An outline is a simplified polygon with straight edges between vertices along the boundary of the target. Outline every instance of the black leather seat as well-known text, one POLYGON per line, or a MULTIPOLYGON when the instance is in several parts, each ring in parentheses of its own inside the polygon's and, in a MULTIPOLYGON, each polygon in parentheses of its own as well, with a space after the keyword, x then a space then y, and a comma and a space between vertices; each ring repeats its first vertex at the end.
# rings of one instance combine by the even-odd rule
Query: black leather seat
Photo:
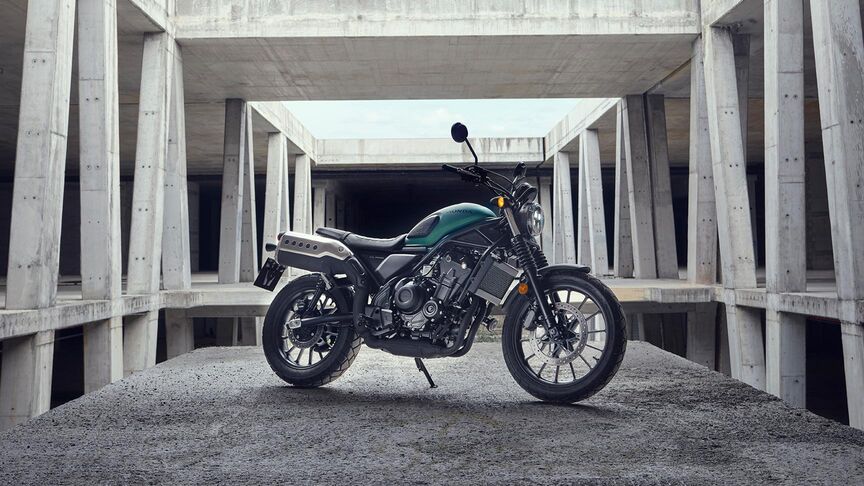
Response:
POLYGON ((404 244, 407 234, 391 238, 382 239, 366 237, 342 230, 325 227, 321 227, 316 230, 317 234, 328 238, 335 239, 344 243, 351 249, 359 252, 368 251, 386 253, 392 253, 400 249, 404 244))

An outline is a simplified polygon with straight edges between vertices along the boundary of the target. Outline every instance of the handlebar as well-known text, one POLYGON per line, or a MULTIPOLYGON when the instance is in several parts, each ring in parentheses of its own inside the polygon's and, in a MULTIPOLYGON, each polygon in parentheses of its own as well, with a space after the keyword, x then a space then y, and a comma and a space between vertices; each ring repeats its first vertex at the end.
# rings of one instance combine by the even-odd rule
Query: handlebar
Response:
POLYGON ((484 179, 482 176, 473 172, 463 169, 447 164, 443 164, 442 167, 443 170, 455 173, 461 176, 464 181, 471 182, 477 184, 482 183, 484 179))

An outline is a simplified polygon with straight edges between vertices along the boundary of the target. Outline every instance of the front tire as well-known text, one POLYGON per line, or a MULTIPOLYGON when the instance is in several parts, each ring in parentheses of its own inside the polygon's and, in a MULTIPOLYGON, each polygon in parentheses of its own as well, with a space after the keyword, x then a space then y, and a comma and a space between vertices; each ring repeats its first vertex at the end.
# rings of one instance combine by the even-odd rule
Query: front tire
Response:
POLYGON ((320 280, 317 274, 309 274, 297 278, 284 287, 273 300, 265 318, 262 339, 265 356, 272 370, 283 380, 292 385, 305 388, 318 387, 333 381, 347 371, 359 352, 361 340, 351 327, 339 327, 322 324, 313 328, 306 326, 292 330, 287 325, 288 320, 299 316, 314 317, 329 314, 351 313, 348 294, 339 288, 323 289, 318 299, 313 302, 320 280))
POLYGON ((549 402, 570 403, 587 399, 602 389, 612 379, 620 365, 626 349, 626 321, 620 305, 611 290, 592 275, 560 271, 545 275, 542 283, 547 297, 555 310, 556 317, 567 330, 563 338, 555 339, 548 335, 542 325, 538 325, 538 311, 533 298, 522 297, 510 308, 503 327, 502 344, 505 361, 512 376, 521 387, 536 398, 549 402))

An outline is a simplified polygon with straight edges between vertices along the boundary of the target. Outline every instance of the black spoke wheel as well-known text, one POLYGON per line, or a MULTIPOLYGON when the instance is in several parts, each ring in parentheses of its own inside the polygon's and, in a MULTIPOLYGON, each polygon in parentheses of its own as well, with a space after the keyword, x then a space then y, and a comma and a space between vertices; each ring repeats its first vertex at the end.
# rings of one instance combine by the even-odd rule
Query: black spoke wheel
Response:
POLYGON ((621 307, 610 290, 601 281, 587 274, 574 274, 564 271, 552 273, 544 278, 545 297, 554 315, 555 324, 549 325, 542 321, 536 301, 527 297, 515 302, 508 311, 503 329, 502 344, 505 360, 511 374, 520 386, 534 396, 545 401, 569 403, 586 399, 601 390, 615 374, 623 358, 626 347, 626 323, 621 307))
POLYGON ((300 387, 317 387, 333 381, 344 373, 351 364, 359 351, 361 340, 355 334, 353 328, 324 323, 314 326, 303 326, 292 329, 288 322, 296 319, 332 315, 350 312, 349 296, 339 289, 319 289, 319 277, 313 274, 299 277, 284 287, 273 300, 265 319, 262 340, 266 358, 273 371, 287 383, 300 387))

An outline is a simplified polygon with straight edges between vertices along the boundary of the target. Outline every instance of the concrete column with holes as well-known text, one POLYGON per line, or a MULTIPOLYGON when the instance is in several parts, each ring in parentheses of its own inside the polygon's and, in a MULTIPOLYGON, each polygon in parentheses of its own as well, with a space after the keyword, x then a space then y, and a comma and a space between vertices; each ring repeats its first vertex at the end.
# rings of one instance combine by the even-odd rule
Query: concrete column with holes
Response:
POLYGON ((864 43, 859 2, 855 0, 837 0, 829 2, 810 2, 811 8, 822 134, 837 292, 842 316, 841 321, 848 408, 851 426, 864 430, 864 333, 856 302, 864 298, 864 227, 861 223, 864 217, 864 103, 859 102, 864 96, 864 43))
POLYGON ((553 178, 554 187, 553 204, 554 219, 553 236, 553 263, 576 263, 576 244, 575 240, 570 169, 570 158, 567 152, 558 152, 554 155, 553 178))
POLYGON ((631 236, 631 223, 628 187, 628 180, 623 127, 623 105, 619 102, 616 108, 615 184, 614 237, 613 257, 614 263, 613 274, 618 277, 633 277, 633 250, 631 236))
POLYGON ((285 219, 282 213, 285 208, 285 198, 283 193, 285 182, 284 171, 288 169, 285 165, 286 137, 280 133, 268 133, 268 146, 265 191, 264 222, 261 251, 263 256, 269 256, 264 248, 267 243, 276 243, 278 234, 286 229, 283 225, 285 219))
POLYGON ((726 27, 708 27, 703 34, 705 53, 704 63, 710 138, 719 235, 730 359, 732 376, 758 389, 765 390, 765 363, 760 314, 756 309, 736 305, 736 289, 756 288, 754 252, 742 134, 736 74, 731 33, 726 27))
POLYGON ((602 275, 608 274, 609 270, 604 204, 603 199, 599 136, 597 130, 587 129, 580 139, 580 152, 584 153, 583 160, 585 173, 582 179, 586 187, 587 219, 592 270, 595 274, 602 275))
POLYGON ((242 217, 240 247, 240 282, 253 282, 258 272, 258 255, 256 201, 254 151, 254 145, 251 109, 247 109, 246 135, 244 141, 243 175, 242 180, 243 189, 242 204, 242 217))
POLYGON ((293 223, 293 230, 297 232, 310 234, 313 233, 312 208, 311 167, 311 161, 308 155, 302 154, 296 157, 295 168, 295 181, 294 200, 293 223))
MULTIPOLYGON (((175 43, 167 33, 145 34, 142 67, 133 192, 133 202, 130 232, 127 285, 128 293, 154 295, 159 292, 162 249, 165 165, 168 149, 167 145, 171 92, 173 87, 172 74, 172 62, 175 43)), ((150 311, 140 315, 128 316, 125 323, 124 344, 124 374, 129 374, 155 365, 158 325, 158 311, 150 311)))
POLYGON ((766 390, 793 406, 804 408, 806 401, 806 321, 804 317, 778 311, 779 293, 806 291, 805 182, 804 109, 804 8, 802 0, 765 0, 764 52, 765 72, 765 188, 766 289, 768 293, 766 313, 766 390))
MULTIPOLYGON (((168 146, 165 175, 165 213, 163 223, 163 255, 162 260, 163 288, 171 290, 186 290, 191 288, 192 260, 192 221, 197 219, 199 201, 195 199, 195 204, 191 206, 187 178, 185 107, 183 67, 183 59, 180 47, 176 46, 173 59, 173 88, 171 92, 168 146)), ((180 311, 165 309, 165 328, 168 359, 194 350, 194 337, 193 320, 180 311)), ((193 233, 198 234, 197 228, 193 233)))
POLYGON ((290 186, 289 163, 288 165, 289 156, 287 149, 287 139, 283 138, 282 165, 282 185, 280 201, 281 208, 280 213, 280 221, 279 226, 283 232, 291 229, 291 216, 290 207, 291 193, 290 186))
MULTIPOLYGON (((119 101, 117 73, 117 34, 116 5, 98 0, 79 0, 78 5, 78 39, 79 133, 80 167, 79 172, 81 207, 81 286, 83 299, 115 300, 121 297, 122 251, 120 219, 119 138, 119 101)), ((84 352, 84 391, 91 392, 123 377, 123 344, 122 317, 118 316, 85 324, 83 328, 84 352)))
POLYGON ((645 183, 651 180, 650 171, 650 159, 646 129, 646 118, 642 96, 632 95, 624 98, 621 103, 624 149, 626 162, 629 205, 631 213, 631 237, 633 253, 634 278, 657 278, 654 232, 654 223, 651 184, 645 183))
POLYGON ((577 192, 578 196, 576 229, 577 233, 577 257, 576 261, 580 264, 591 266, 592 259, 591 250, 591 237, 588 219, 589 205, 587 199, 587 184, 585 180, 586 171, 585 167, 584 152, 581 146, 584 136, 580 135, 579 139, 580 147, 578 154, 578 183, 577 192))
POLYGON ((218 275, 218 283, 236 283, 240 281, 240 245, 242 226, 243 194, 243 183, 247 114, 247 104, 241 99, 228 99, 225 103, 225 117, 221 206, 218 275))
POLYGON ((665 99, 664 95, 645 95, 646 121, 650 152, 651 185, 652 195, 656 262, 657 268, 657 276, 660 278, 679 279, 674 218, 672 204, 671 187, 666 120, 665 99))
MULTIPOLYGON (((687 278, 690 283, 711 285, 716 279, 717 232, 715 199, 704 73, 704 48, 702 39, 698 38, 694 43, 691 67, 690 130, 689 163, 688 221, 688 255, 687 278)), ((704 310, 687 312, 687 336, 686 357, 690 360, 716 370, 716 304, 705 305, 704 310)))

